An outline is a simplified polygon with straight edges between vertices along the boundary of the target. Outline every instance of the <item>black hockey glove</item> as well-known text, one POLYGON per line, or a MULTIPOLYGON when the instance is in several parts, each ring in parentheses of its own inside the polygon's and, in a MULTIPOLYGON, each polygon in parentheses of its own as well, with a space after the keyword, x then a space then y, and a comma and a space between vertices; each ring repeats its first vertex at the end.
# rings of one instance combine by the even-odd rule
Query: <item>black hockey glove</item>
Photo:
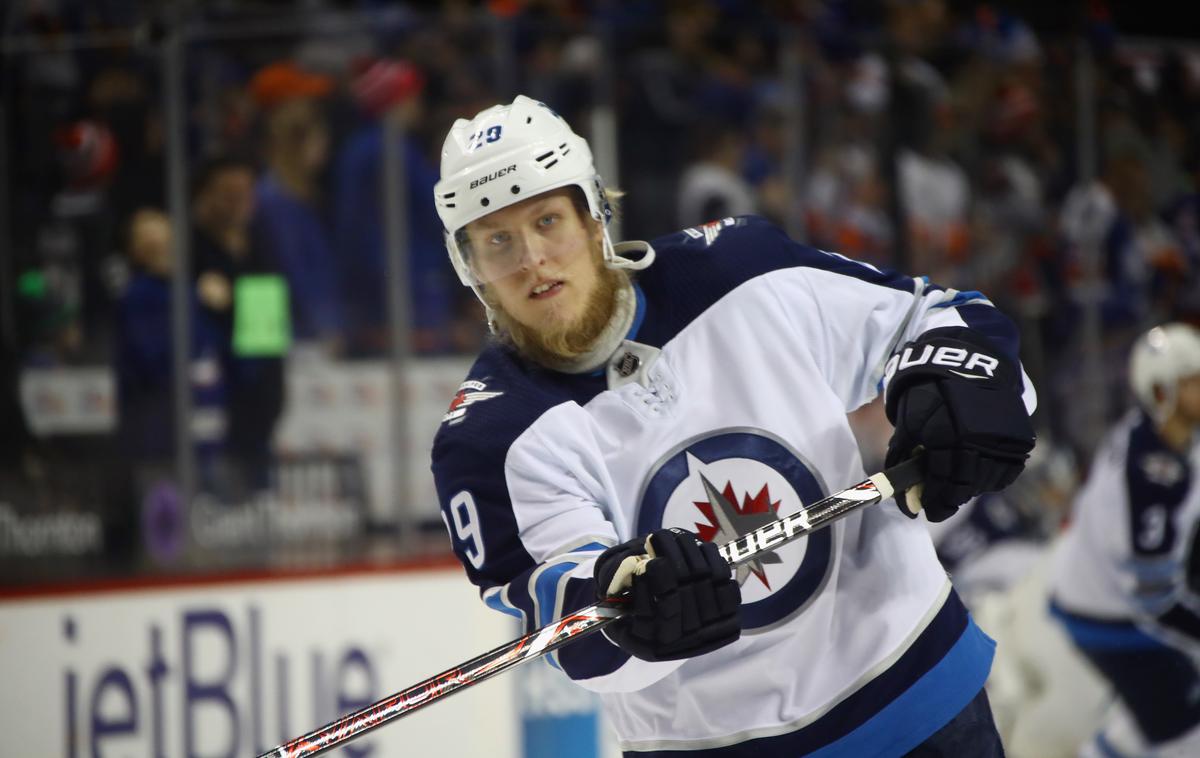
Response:
MULTIPOLYGON (((1035 442, 1035 433, 1021 397, 1021 380, 1017 367, 983 336, 959 326, 932 330, 894 356, 887 372, 893 375, 887 389, 886 414, 895 427, 884 464, 889 467, 908 458, 917 446, 923 446, 921 505, 930 521, 939 522, 953 515, 961 504, 981 493, 1001 490, 1018 477, 1035 442)), ((915 514, 905 506, 905 492, 895 496, 902 512, 915 519, 915 514)))
POLYGON ((604 631, 622 650, 644 661, 662 661, 689 658, 713 651, 738 639, 740 635, 740 588, 715 544, 701 541, 694 533, 679 529, 663 529, 608 549, 597 559, 594 572, 599 599, 630 590, 630 612, 604 631))

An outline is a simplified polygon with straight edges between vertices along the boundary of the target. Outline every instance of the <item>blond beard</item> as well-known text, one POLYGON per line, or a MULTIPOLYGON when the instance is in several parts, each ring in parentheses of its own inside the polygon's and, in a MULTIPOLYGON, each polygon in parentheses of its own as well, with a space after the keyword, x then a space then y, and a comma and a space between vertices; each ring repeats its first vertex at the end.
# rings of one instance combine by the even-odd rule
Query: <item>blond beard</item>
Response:
POLYGON ((556 323, 550 328, 539 328, 520 323, 488 298, 498 327, 497 338, 510 344, 526 357, 544 366, 553 366, 572 361, 587 353, 612 319, 617 303, 617 294, 629 281, 629 274, 623 270, 609 269, 597 256, 598 282, 579 317, 568 323, 556 323))

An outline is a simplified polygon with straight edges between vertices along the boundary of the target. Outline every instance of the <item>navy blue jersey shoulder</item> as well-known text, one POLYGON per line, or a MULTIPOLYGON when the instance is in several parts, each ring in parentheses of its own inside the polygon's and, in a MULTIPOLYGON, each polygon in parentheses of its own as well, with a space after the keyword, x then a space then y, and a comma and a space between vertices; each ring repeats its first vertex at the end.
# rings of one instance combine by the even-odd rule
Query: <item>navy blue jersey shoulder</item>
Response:
POLYGON ((756 277, 786 268, 807 267, 849 276, 874 284, 912 293, 914 287, 912 278, 796 242, 772 222, 757 216, 738 216, 687 229, 653 240, 656 257, 654 264, 638 275, 637 282, 646 295, 646 317, 636 337, 638 341, 660 347, 712 305, 734 289, 756 277))
POLYGON ((535 564, 521 544, 508 493, 504 466, 510 445, 546 411, 564 402, 584 403, 603 389, 603 377, 575 377, 541 369, 518 357, 510 348, 493 343, 481 353, 452 401, 434 440, 431 465, 442 513, 450 532, 453 546, 473 583, 484 588, 503 584, 535 564))
POLYGON ((1158 433, 1152 420, 1144 413, 1130 431, 1125 471, 1129 507, 1130 533, 1135 554, 1146 555, 1161 555, 1170 552, 1176 540, 1174 521, 1170 513, 1180 506, 1191 487, 1191 472, 1188 460, 1165 442, 1158 433))
POLYGON ((439 444, 449 444, 457 441, 486 442, 487 447, 498 448, 503 442, 502 456, 509 444, 547 410, 564 402, 574 401, 582 405, 604 389, 603 377, 569 375, 544 369, 520 357, 509 347, 494 342, 484 349, 470 369, 435 438, 435 452, 439 444), (472 392, 489 393, 477 399, 473 398, 472 392), (461 415, 453 416, 458 409, 463 411, 461 415))

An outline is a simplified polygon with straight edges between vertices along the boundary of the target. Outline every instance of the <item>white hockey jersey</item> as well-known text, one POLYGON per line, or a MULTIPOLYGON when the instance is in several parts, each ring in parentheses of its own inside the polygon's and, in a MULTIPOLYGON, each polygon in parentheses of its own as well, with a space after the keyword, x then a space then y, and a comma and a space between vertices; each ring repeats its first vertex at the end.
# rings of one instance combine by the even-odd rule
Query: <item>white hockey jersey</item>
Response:
MULTIPOLYGON (((605 371, 571 376, 533 366, 498 345, 486 349, 469 374, 434 442, 433 472, 454 548, 487 605, 520 618, 530 631, 594 600, 593 559, 605 548, 665 526, 683 527, 718 543, 784 514, 866 478, 846 415, 883 389, 885 363, 898 348, 930 328, 966 325, 986 335, 1016 361, 1017 339, 1013 326, 980 293, 952 291, 795 243, 764 219, 738 216, 654 240, 657 262, 636 278, 637 313, 627 338, 610 361, 609 377, 631 372, 636 381, 608 383, 605 371)), ((551 661, 581 685, 599 693, 627 756, 887 756, 904 754, 945 724, 980 691, 989 669, 994 644, 972 623, 940 567, 924 525, 901 515, 891 501, 868 509, 735 571, 743 596, 743 636, 725 649, 684 661, 650 663, 629 656, 598 634, 565 647, 551 661)), ((1032 412, 1035 396, 1026 379, 1026 406, 1032 412)))
POLYGON ((1200 603, 1186 581, 1189 560, 1200 558, 1192 556, 1200 522, 1200 489, 1195 476, 1200 447, 1194 444, 1185 455, 1173 449, 1158 434, 1151 419, 1140 410, 1132 410, 1109 432, 1094 458, 1087 481, 1073 503, 1071 521, 1056 550, 1052 586, 1054 608, 1079 646, 1106 649, 1149 649, 1166 642, 1200 651, 1200 603))

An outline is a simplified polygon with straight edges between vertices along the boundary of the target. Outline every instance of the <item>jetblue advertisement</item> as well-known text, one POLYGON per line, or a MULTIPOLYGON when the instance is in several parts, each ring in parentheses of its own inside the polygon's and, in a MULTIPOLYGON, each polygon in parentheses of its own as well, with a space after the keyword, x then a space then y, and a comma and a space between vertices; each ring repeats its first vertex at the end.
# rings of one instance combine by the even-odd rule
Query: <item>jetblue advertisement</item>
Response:
MULTIPOLYGON (((77 758, 104 756, 223 758, 253 756, 472 657, 513 637, 509 617, 487 610, 454 568, 392 573, 130 590, 0 601, 0 729, 6 737, 2 755, 77 758)), ((361 758, 407 755, 455 757, 481 755, 517 758, 524 752, 517 677, 497 677, 362 737, 330 755, 361 758)))

